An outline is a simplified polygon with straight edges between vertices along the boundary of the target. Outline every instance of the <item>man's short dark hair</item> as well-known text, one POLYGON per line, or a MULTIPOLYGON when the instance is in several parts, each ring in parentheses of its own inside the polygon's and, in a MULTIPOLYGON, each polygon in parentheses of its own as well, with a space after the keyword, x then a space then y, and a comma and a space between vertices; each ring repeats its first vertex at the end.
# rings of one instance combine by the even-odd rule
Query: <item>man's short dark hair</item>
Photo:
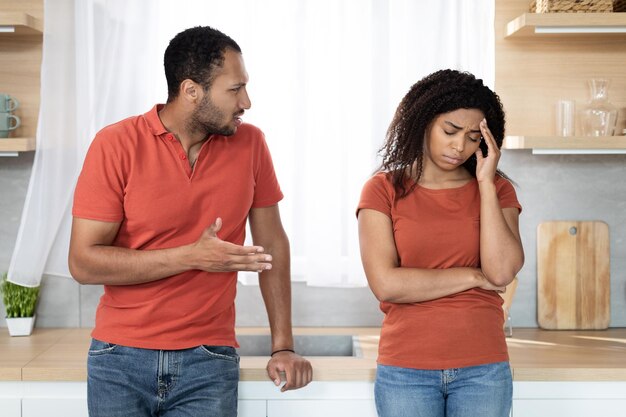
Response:
POLYGON ((168 86, 168 103, 178 96, 181 82, 186 79, 190 79, 199 84, 206 90, 210 87, 215 75, 216 69, 222 67, 224 59, 224 52, 228 48, 241 53, 239 45, 231 38, 220 31, 207 26, 197 26, 178 33, 170 42, 164 54, 164 62, 165 74, 168 86))

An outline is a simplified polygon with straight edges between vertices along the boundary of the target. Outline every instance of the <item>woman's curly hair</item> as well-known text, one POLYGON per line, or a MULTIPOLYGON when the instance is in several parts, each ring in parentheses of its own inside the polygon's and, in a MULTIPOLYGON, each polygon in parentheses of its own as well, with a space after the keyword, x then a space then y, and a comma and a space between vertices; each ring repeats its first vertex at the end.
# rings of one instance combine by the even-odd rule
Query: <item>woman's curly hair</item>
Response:
MULTIPOLYGON (((385 143, 379 152, 383 159, 380 170, 391 174, 392 182, 398 193, 398 198, 404 197, 414 189, 422 173, 422 165, 425 137, 434 119, 439 115, 459 109, 480 109, 485 116, 488 126, 494 137, 498 147, 501 148, 505 131, 505 114, 499 97, 480 80, 470 73, 447 69, 432 73, 414 84, 401 101, 387 132, 385 143), (408 179, 415 181, 407 187, 408 179)), ((473 154, 463 165, 472 176, 476 175, 476 158, 473 154)), ((480 147, 485 155, 487 150, 486 144, 481 141, 480 147)), ((499 169, 498 174, 507 178, 499 169)))

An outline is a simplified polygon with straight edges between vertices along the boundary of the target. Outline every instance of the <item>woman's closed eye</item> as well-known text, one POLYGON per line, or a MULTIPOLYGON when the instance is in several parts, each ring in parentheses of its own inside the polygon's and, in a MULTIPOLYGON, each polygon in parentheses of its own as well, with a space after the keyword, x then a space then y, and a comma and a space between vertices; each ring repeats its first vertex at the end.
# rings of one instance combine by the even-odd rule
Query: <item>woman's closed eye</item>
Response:
MULTIPOLYGON (((479 133, 478 135, 471 136, 473 135, 468 135, 467 138, 468 139, 472 142, 478 142, 482 140, 482 137, 479 133)), ((458 134, 459 130, 455 130, 451 131, 444 129, 443 128, 444 133, 449 136, 453 136, 457 134, 458 134)))

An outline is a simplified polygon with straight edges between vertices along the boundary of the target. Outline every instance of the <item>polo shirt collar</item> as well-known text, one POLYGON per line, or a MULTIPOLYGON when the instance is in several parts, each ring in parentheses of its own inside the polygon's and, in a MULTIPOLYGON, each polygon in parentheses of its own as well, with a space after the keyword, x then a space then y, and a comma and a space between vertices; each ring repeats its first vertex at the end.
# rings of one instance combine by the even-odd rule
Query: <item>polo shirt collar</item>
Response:
POLYGON ((144 114, 144 117, 147 123, 150 130, 154 136, 159 136, 168 133, 167 129, 164 126, 159 117, 158 112, 163 108, 164 104, 156 104, 151 110, 144 114))

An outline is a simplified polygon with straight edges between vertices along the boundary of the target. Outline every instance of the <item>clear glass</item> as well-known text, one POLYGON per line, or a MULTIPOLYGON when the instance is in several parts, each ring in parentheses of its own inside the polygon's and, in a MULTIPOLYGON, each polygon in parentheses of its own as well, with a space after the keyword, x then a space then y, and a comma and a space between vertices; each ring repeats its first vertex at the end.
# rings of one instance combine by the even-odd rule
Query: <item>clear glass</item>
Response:
POLYGON ((571 100, 558 100, 556 106, 556 130, 557 136, 566 137, 575 136, 575 102, 571 100))
POLYGON ((589 80, 590 100, 581 113, 581 118, 582 134, 585 136, 599 137, 600 136, 613 136, 617 118, 617 109, 608 101, 608 94, 609 80, 597 78, 589 80))
POLYGON ((506 337, 512 337, 513 335, 513 331, 511 315, 509 310, 503 307, 505 319, 504 326, 504 332, 506 337))

